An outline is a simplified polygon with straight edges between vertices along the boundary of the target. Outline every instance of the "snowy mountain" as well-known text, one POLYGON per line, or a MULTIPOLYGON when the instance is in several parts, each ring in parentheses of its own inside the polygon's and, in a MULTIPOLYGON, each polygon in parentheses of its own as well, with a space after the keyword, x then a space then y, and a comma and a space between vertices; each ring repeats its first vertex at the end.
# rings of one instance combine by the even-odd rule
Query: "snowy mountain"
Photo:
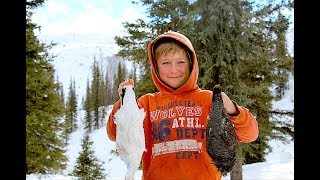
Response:
POLYGON ((64 88, 64 92, 66 95, 69 91, 70 79, 75 80, 76 87, 76 91, 79 101, 84 97, 86 89, 87 84, 87 80, 91 81, 92 73, 92 67, 94 60, 94 58, 101 64, 105 71, 112 74, 116 73, 117 66, 119 61, 125 61, 128 70, 130 71, 131 67, 131 62, 121 59, 113 55, 116 53, 116 47, 113 43, 113 41, 103 36, 89 36, 73 35, 72 37, 68 36, 62 36, 52 37, 49 41, 47 37, 42 37, 46 43, 47 42, 58 42, 59 44, 53 47, 50 51, 52 55, 56 56, 52 63, 54 65, 56 72, 56 77, 59 82, 61 82, 64 88))

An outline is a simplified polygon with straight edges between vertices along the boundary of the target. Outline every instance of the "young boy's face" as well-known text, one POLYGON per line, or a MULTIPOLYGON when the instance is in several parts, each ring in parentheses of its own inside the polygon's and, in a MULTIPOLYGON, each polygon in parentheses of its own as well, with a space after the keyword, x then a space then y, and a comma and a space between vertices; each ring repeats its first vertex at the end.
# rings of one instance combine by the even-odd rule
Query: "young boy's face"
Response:
POLYGON ((186 50, 181 49, 175 52, 171 51, 164 55, 159 57, 156 61, 160 79, 167 85, 171 87, 172 88, 176 89, 182 86, 188 79, 190 75, 190 63, 187 55, 185 51, 186 50))

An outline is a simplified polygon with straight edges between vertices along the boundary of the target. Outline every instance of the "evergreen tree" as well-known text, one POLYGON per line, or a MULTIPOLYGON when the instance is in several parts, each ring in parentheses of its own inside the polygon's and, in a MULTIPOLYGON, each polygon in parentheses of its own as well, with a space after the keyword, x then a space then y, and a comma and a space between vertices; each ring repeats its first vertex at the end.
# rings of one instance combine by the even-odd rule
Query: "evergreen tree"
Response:
POLYGON ((274 59, 274 63, 276 63, 279 68, 276 70, 277 80, 275 84, 276 86, 275 91, 276 89, 276 93, 275 95, 277 100, 281 99, 283 97, 284 93, 288 88, 287 81, 289 75, 293 73, 293 62, 294 64, 293 58, 288 52, 287 48, 286 35, 287 30, 288 32, 289 23, 287 19, 285 17, 281 12, 279 6, 277 10, 278 14, 278 16, 272 28, 271 26, 271 31, 273 31, 276 37, 275 38, 275 54, 276 58, 274 59))
MULTIPOLYGON (((63 125, 61 136, 63 137, 65 146, 68 144, 69 132, 68 128, 68 124, 65 119, 66 119, 66 114, 67 110, 66 108, 64 92, 63 85, 59 83, 59 91, 58 89, 60 96, 60 101, 62 102, 64 109, 63 116, 60 118, 64 121, 62 121, 62 127, 63 125)), ((57 82, 59 82, 58 77, 57 75, 57 82)))
MULTIPOLYGON (((139 81, 135 82, 135 88, 136 96, 138 97, 148 92, 156 92, 157 90, 151 78, 151 71, 150 67, 151 65, 148 59, 146 51, 148 43, 151 39, 155 37, 152 32, 150 24, 141 19, 137 19, 135 23, 123 22, 124 26, 129 35, 124 37, 117 36, 114 38, 118 46, 120 46, 120 50, 118 51, 117 56, 121 57, 126 58, 130 61, 135 62, 140 70, 139 77, 139 81)), ((114 83, 114 86, 118 86, 118 84, 114 83)), ((118 99, 118 97, 115 98, 118 99)))
POLYGON ((31 22, 32 10, 42 5, 44 1, 38 0, 39 1, 32 0, 27 2, 26 3, 27 14, 26 25, 26 174, 37 173, 45 174, 48 173, 54 173, 59 171, 65 169, 67 159, 65 155, 65 145, 62 134, 63 128, 62 118, 64 111, 64 106, 60 96, 60 84, 54 80, 54 75, 55 70, 50 62, 53 58, 48 52, 48 51, 55 43, 46 44, 39 41, 37 36, 34 34, 34 30, 41 28, 36 24, 31 22))
POLYGON ((191 14, 192 9, 193 11, 193 6, 191 6, 191 1, 187 0, 163 0, 155 1, 145 0, 141 0, 144 6, 149 6, 149 12, 150 19, 151 29, 154 35, 152 39, 156 36, 164 33, 170 30, 174 31, 178 31, 188 35, 189 32, 192 32, 192 24, 193 20, 191 14))
POLYGON ((135 83, 136 81, 137 83, 138 78, 137 80, 137 66, 136 62, 133 62, 132 68, 130 74, 129 75, 129 79, 133 79, 135 83))
POLYGON ((102 126, 104 125, 103 122, 103 121, 105 118, 106 114, 107 98, 106 86, 105 82, 106 83, 103 76, 103 72, 102 68, 100 68, 101 70, 100 69, 101 74, 101 78, 98 80, 100 81, 99 84, 99 107, 101 107, 101 116, 99 124, 102 126))
MULTIPOLYGON (((271 102, 273 98, 270 88, 276 81, 279 76, 273 72, 282 69, 279 65, 273 61, 275 58, 275 53, 274 48, 278 40, 273 37, 271 27, 274 27, 274 22, 269 20, 273 12, 270 5, 266 5, 257 11, 253 11, 255 5, 245 1, 231 0, 217 0, 213 1, 203 0, 199 0, 196 4, 196 11, 201 17, 196 23, 196 31, 199 38, 195 45, 195 50, 197 48, 200 67, 199 77, 200 87, 211 89, 213 85, 218 83, 222 84, 223 89, 229 96, 240 104, 250 109, 255 116, 259 124, 259 138, 251 144, 242 143, 237 147, 239 159, 234 170, 238 173, 238 177, 233 176, 234 179, 238 179, 242 176, 241 171, 241 164, 245 163, 249 164, 251 163, 265 161, 266 152, 270 149, 268 142, 269 138, 273 136, 273 130, 276 124, 270 121, 271 102)), ((282 82, 289 81, 284 78, 282 82)), ((279 57, 285 57, 280 55, 279 57)))
POLYGON ((105 78, 106 92, 107 102, 106 100, 106 105, 110 105, 113 104, 112 98, 113 96, 113 80, 111 76, 110 78, 110 73, 106 72, 105 78))
POLYGON ((60 100, 63 104, 64 108, 65 106, 65 98, 63 86, 59 81, 59 79, 58 74, 56 79, 58 79, 55 81, 59 82, 58 90, 60 95, 60 100))
POLYGON ((118 85, 125 80, 126 80, 126 71, 124 66, 120 61, 118 65, 118 70, 116 75, 115 76, 114 80, 113 93, 113 98, 114 102, 113 103, 119 99, 118 89, 118 85))
MULTIPOLYGON (((100 78, 99 91, 99 97, 100 103, 99 101, 99 106, 106 106, 107 99, 106 94, 106 85, 105 78, 103 76, 100 78)), ((102 72, 101 74, 103 74, 102 72)))
POLYGON ((75 79, 74 81, 71 77, 69 88, 69 93, 67 98, 66 107, 66 113, 65 118, 67 125, 68 129, 67 132, 70 133, 75 131, 77 127, 77 112, 78 114, 77 107, 77 102, 78 104, 76 92, 75 79))
POLYGON ((101 74, 99 69, 99 65, 94 55, 93 69, 92 72, 91 92, 92 107, 93 113, 93 125, 94 129, 98 129, 100 126, 99 122, 100 116, 99 110, 100 104, 99 94, 100 94, 99 90, 101 79, 101 74))
POLYGON ((102 180, 106 178, 106 174, 104 174, 103 162, 99 162, 97 158, 96 158, 94 154, 95 152, 96 151, 92 150, 92 146, 93 142, 90 140, 89 133, 85 132, 81 145, 82 149, 77 159, 76 164, 73 171, 71 175, 78 177, 83 180, 87 180, 96 179, 102 180))
POLYGON ((87 129, 89 133, 90 132, 93 130, 92 121, 92 113, 91 115, 92 110, 91 99, 91 90, 89 80, 87 80, 87 82, 86 95, 84 103, 84 108, 83 108, 85 112, 84 125, 85 129, 87 129))
POLYGON ((105 113, 105 108, 103 108, 107 106, 107 90, 106 83, 104 75, 108 75, 107 74, 106 72, 111 69, 109 69, 104 66, 105 57, 104 59, 103 55, 103 51, 100 49, 99 53, 99 57, 100 67, 99 66, 101 76, 99 80, 100 81, 99 88, 99 106, 102 107, 102 118, 100 118, 101 120, 104 119, 105 113))

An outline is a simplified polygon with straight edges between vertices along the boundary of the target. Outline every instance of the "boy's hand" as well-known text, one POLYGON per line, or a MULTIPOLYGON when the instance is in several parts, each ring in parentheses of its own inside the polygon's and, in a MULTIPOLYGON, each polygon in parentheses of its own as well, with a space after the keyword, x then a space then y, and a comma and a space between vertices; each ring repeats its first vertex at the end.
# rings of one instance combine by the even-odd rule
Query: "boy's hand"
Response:
POLYGON ((122 90, 125 85, 132 85, 134 88, 134 83, 133 79, 129 79, 120 83, 118 88, 118 92, 120 99, 121 101, 122 99, 122 95, 121 97, 122 93, 122 90))
POLYGON ((237 109, 234 104, 228 96, 223 92, 221 92, 222 97, 224 106, 228 114, 231 115, 237 114, 237 109))

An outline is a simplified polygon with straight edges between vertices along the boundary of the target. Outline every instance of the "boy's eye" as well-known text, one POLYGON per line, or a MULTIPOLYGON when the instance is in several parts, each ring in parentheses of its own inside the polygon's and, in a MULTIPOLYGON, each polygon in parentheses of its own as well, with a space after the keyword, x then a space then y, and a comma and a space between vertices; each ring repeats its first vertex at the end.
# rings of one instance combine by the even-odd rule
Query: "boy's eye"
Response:
POLYGON ((185 61, 179 61, 178 64, 180 64, 187 63, 185 61))

